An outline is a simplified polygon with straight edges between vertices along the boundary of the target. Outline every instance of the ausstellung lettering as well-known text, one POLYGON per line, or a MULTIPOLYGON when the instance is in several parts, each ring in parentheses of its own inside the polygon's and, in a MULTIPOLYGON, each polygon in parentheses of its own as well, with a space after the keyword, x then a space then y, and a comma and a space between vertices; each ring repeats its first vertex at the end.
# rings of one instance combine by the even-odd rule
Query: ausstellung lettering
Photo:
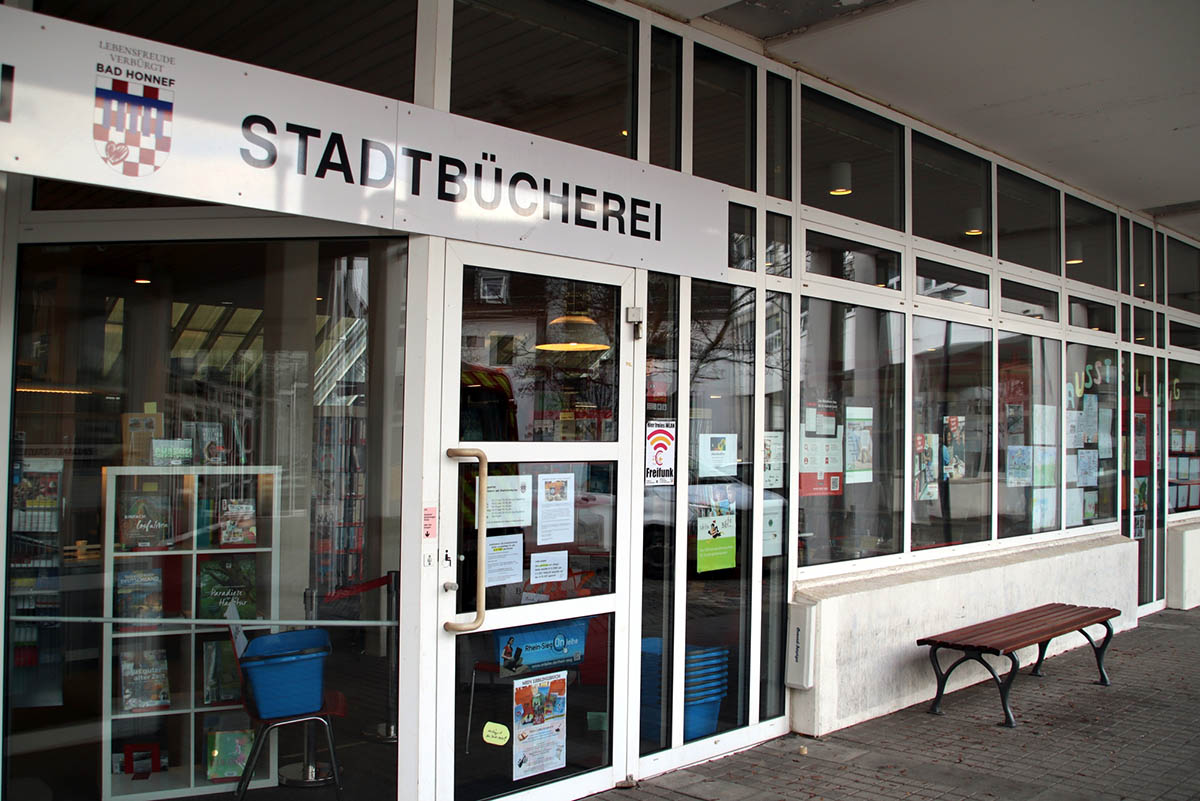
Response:
POLYGON ((558 177, 541 176, 530 170, 505 168, 495 153, 483 152, 477 160, 410 147, 400 147, 398 156, 388 144, 368 138, 349 139, 338 131, 326 131, 300 123, 285 122, 282 135, 273 119, 252 113, 242 120, 242 134, 249 146, 239 150, 245 164, 256 169, 273 169, 278 163, 281 147, 295 155, 296 174, 321 180, 341 178, 343 183, 383 189, 397 181, 409 198, 434 198, 442 203, 469 203, 484 211, 508 212, 523 217, 655 241, 662 241, 663 204, 601 187, 592 187, 558 177))

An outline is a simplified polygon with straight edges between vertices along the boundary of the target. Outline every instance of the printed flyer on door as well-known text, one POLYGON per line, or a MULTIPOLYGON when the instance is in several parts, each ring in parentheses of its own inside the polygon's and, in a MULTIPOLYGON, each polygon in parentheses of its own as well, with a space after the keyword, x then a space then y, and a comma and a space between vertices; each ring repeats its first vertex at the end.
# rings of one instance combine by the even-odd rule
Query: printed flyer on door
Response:
POLYGON ((516 679, 513 684, 513 780, 515 781, 565 767, 566 747, 567 673, 565 670, 532 677, 516 679))

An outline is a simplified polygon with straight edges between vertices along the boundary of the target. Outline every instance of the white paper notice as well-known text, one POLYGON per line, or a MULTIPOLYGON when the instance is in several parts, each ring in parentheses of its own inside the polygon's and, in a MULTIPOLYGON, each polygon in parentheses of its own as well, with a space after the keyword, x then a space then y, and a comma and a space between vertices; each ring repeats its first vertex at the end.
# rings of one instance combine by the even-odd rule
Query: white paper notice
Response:
POLYGON ((532 507, 533 503, 532 476, 528 475, 506 476, 497 476, 489 475, 487 482, 487 528, 525 527, 532 524, 532 507))
POLYGON ((1085 490, 1082 488, 1068 488, 1066 492, 1066 527, 1073 527, 1082 525, 1084 520, 1084 496, 1085 490))
POLYGON ((523 581, 523 534, 492 536, 486 538, 485 568, 486 572, 486 586, 490 587, 523 581))
POLYGON ((763 487, 770 489, 783 487, 784 473, 783 469, 784 459, 784 431, 764 431, 764 460, 763 487))
POLYGON ((565 474, 544 474, 538 477, 538 508, 537 541, 538 545, 570 543, 574 541, 575 512, 574 493, 574 473, 565 474))
POLYGON ((845 438, 845 480, 847 484, 862 483, 870 483, 873 479, 873 407, 846 406, 845 438))
POLYGON ((568 577, 567 558, 568 554, 566 550, 535 553, 530 555, 530 584, 535 585, 550 582, 559 582, 566 581, 568 577))
POLYGON ((765 498, 763 504, 763 532, 762 557, 782 556, 783 552, 784 510, 784 501, 780 498, 765 498))
POLYGON ((1099 458, 1105 459, 1109 459, 1113 457, 1113 440, 1112 433, 1113 411, 1111 408, 1100 408, 1098 415, 1099 430, 1098 434, 1099 458))
POLYGON ((532 677, 515 679, 513 683, 513 731, 515 736, 512 751, 514 781, 565 767, 566 762, 567 704, 567 670, 532 677))
POLYGON ((732 476, 736 474, 737 462, 737 434, 700 434, 699 439, 699 467, 698 472, 700 477, 723 476, 732 476))

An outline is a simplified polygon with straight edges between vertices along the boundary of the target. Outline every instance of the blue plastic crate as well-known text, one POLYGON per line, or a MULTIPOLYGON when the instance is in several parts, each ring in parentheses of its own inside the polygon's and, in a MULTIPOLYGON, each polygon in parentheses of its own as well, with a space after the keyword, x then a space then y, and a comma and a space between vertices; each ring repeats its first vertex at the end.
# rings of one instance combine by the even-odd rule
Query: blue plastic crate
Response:
POLYGON ((311 713, 320 709, 323 702, 323 676, 326 657, 331 650, 328 632, 318 629, 304 629, 260 636, 249 643, 240 660, 241 667, 246 676, 260 718, 278 718, 311 713))

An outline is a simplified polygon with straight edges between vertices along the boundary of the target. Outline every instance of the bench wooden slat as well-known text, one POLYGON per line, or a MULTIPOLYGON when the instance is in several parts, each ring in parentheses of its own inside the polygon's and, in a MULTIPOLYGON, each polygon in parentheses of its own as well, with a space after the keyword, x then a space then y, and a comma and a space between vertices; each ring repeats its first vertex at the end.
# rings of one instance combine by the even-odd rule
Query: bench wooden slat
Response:
POLYGON ((1120 614, 1117 609, 1053 603, 920 639, 917 645, 937 645, 961 650, 969 649, 1003 656, 1014 651, 1093 624, 1100 623, 1120 614))

